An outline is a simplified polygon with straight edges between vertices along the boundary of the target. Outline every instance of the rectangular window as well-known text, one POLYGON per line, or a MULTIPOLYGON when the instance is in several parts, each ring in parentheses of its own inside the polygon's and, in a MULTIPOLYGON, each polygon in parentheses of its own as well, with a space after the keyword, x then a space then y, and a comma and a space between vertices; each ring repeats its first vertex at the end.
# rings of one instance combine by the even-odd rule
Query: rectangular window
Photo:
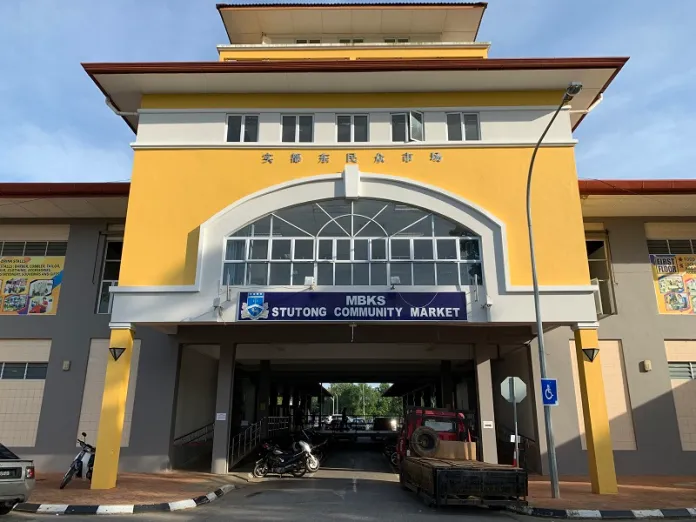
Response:
POLYGON ((423 112, 411 111, 408 113, 396 113, 392 114, 392 142, 403 142, 424 141, 425 137, 424 138, 423 112))
POLYGON ((399 43, 407 43, 409 42, 409 38, 385 38, 384 41, 386 43, 392 43, 390 44, 399 43))
POLYGON ((480 141, 480 131, 479 118, 478 114, 460 113, 447 113, 446 117, 447 127, 448 141, 480 141))
POLYGON ((313 115, 282 115, 282 142, 289 143, 309 143, 313 142, 313 115))
POLYGON ((258 115, 229 115, 227 119, 227 142, 234 143, 254 143, 258 141, 258 135, 259 119, 258 115))
POLYGON ((664 239, 662 240, 647 240, 648 250, 649 254, 657 255, 696 254, 696 239, 672 239, 670 240, 664 239))
POLYGON ((603 235, 593 235, 586 238, 586 247, 591 283, 597 287, 595 294, 595 301, 598 317, 616 314, 616 309, 613 282, 613 278, 607 238, 603 235))
POLYGON ((338 40, 340 44, 360 44, 364 43, 364 38, 342 38, 338 40))
POLYGON ((111 312, 112 300, 112 295, 109 289, 113 286, 117 286, 119 277, 123 245, 123 239, 109 239, 106 243, 103 260, 100 284, 100 290, 96 313, 101 314, 107 314, 111 312))
POLYGON ((320 44, 322 40, 318 39, 296 39, 295 42, 297 44, 320 44))
POLYGON ((337 141, 340 143, 361 143, 368 142, 369 128, 369 121, 367 115, 337 115, 336 119, 337 131, 337 141))
POLYGON ((47 363, 28 363, 24 362, 18 363, 0 362, 0 379, 5 380, 45 380, 47 371, 47 363))
POLYGON ((67 249, 67 242, 46 241, 38 242, 26 242, 8 241, 4 242, 0 241, 0 256, 36 256, 41 257, 45 256, 52 257, 62 257, 66 255, 67 249))

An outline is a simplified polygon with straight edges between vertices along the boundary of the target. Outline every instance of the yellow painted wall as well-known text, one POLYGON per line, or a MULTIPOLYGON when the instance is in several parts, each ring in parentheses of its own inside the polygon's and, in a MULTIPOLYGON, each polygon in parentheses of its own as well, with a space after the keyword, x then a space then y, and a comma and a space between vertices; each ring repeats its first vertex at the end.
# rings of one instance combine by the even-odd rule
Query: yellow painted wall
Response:
POLYGON ((325 60, 336 59, 341 60, 402 58, 411 59, 467 58, 487 58, 488 52, 488 47, 430 48, 421 48, 380 46, 375 48, 365 48, 345 45, 320 48, 308 48, 288 47, 284 48, 272 47, 265 49, 258 49, 240 48, 220 51, 220 61, 249 60, 287 60, 308 59, 325 60))
POLYGON ((188 95, 166 94, 144 94, 140 106, 145 109, 174 109, 255 108, 259 109, 272 108, 295 108, 299 109, 348 108, 425 107, 431 108, 438 107, 531 106, 557 106, 564 91, 516 91, 496 92, 485 92, 402 93, 369 93, 333 94, 287 94, 279 95, 257 94, 206 94, 188 95))
MULTIPOLYGON (((441 187, 487 209, 506 224, 511 278, 513 285, 531 285, 525 206, 525 183, 531 148, 475 148, 438 150, 444 159, 439 163, 430 162, 430 149, 357 149, 353 151, 298 148, 292 150, 228 149, 186 150, 138 150, 135 154, 120 280, 121 286, 174 285, 194 283, 198 227, 212 216, 238 199, 268 187, 302 177, 339 172, 344 168, 346 152, 356 152, 361 171, 399 176, 441 187), (261 155, 269 151, 274 153, 274 164, 263 164, 261 155), (292 152, 302 154, 304 160, 296 165, 289 161, 292 152), (322 165, 318 160, 319 153, 329 153, 330 162, 322 165), (384 154, 385 164, 373 163, 376 151, 384 154), (404 163, 401 156, 405 151, 413 154, 412 162, 404 163)), ((537 158, 534 187, 534 218, 540 281, 542 285, 589 285, 583 227, 573 147, 542 148, 537 158)))

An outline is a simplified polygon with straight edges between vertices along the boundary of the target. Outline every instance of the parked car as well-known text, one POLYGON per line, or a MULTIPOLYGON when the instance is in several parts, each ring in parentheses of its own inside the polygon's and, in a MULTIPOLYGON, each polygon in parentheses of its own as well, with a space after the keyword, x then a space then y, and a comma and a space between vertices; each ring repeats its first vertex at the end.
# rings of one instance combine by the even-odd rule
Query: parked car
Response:
POLYGON ((361 418, 353 418, 349 423, 349 429, 359 431, 363 431, 367 430, 367 424, 365 420, 361 418))
POLYGON ((35 472, 33 461, 22 459, 1 444, 0 445, 0 515, 8 514, 16 504, 27 502, 35 485, 35 472))

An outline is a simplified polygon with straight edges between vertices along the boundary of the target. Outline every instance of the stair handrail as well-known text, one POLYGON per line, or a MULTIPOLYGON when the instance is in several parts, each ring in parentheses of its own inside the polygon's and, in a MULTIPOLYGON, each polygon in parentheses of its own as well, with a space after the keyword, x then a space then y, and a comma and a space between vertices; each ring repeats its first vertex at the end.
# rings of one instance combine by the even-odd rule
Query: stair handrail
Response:
POLYGON ((178 446, 193 442, 200 442, 209 440, 210 437, 214 431, 214 422, 205 425, 190 432, 180 436, 174 439, 173 444, 176 446, 178 446))

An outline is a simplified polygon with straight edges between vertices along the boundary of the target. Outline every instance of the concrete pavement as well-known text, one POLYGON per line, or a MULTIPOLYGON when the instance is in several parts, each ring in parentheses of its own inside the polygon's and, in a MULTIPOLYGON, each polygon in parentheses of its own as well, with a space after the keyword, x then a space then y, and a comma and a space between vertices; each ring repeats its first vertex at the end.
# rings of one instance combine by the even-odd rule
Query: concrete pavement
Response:
MULTIPOLYGON (((379 522, 402 521, 409 522, 434 521, 440 517, 451 519, 471 519, 479 521, 511 521, 515 516, 504 512, 494 512, 481 508, 464 508, 437 510, 426 508, 416 496, 401 489, 384 456, 379 451, 349 450, 333 454, 316 476, 297 479, 288 478, 269 480, 232 491, 214 503, 190 510, 149 515, 98 515, 97 520, 128 522, 151 520, 156 521, 219 521, 250 522, 273 521, 277 522, 352 521, 379 522)), ((3 520, 21 522, 32 520, 45 520, 47 515, 13 514, 3 520)), ((60 516, 60 522, 86 521, 84 516, 60 516)))

